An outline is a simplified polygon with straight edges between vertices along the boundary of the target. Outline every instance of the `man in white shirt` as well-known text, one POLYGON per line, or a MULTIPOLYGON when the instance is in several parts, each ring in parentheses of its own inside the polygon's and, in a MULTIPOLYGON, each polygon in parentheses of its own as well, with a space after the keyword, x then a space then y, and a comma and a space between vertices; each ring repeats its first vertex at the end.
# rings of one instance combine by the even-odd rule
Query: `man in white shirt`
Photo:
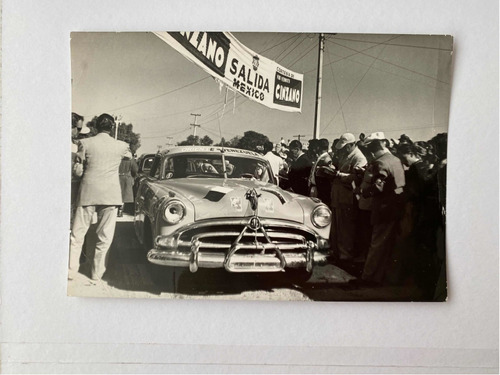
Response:
POLYGON ((268 141, 264 144, 264 158, 266 159, 270 162, 271 168, 276 180, 276 181, 279 186, 279 172, 283 169, 284 163, 283 159, 279 156, 275 155, 272 151, 274 147, 272 142, 268 141))

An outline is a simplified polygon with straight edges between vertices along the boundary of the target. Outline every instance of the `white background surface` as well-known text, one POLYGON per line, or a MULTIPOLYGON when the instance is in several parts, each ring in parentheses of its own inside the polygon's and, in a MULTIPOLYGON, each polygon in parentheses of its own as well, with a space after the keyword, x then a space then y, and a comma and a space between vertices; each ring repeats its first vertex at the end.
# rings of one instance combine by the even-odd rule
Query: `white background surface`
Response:
POLYGON ((498 1, 451 1, 249 1, 53 1, 3 0, 2 134, 1 139, 1 352, 2 372, 286 372, 498 372, 498 1), (454 65, 449 132, 448 173, 448 229, 449 301, 445 303, 352 303, 91 299, 66 297, 66 276, 70 190, 69 171, 70 54, 69 33, 73 31, 144 31, 165 29, 176 30, 280 31, 451 34, 455 39, 454 65))

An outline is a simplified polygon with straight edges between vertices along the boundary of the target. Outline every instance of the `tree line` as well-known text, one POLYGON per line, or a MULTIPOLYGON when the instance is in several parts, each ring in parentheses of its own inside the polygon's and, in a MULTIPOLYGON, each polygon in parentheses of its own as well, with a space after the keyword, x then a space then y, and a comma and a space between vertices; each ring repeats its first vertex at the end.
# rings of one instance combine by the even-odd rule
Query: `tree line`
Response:
POLYGON ((179 146, 192 145, 196 145, 209 146, 211 145, 237 148, 255 151, 258 149, 258 146, 263 146, 265 142, 269 141, 269 138, 263 134, 253 131, 246 131, 243 136, 236 136, 227 141, 222 137, 220 142, 214 144, 214 142, 207 134, 203 137, 195 136, 190 134, 185 140, 178 143, 179 146))
MULTIPOLYGON (((179 146, 194 145, 209 146, 211 145, 238 148, 254 151, 258 150, 258 146, 262 146, 270 139, 265 135, 251 130, 244 132, 243 136, 235 136, 227 141, 223 136, 220 142, 216 143, 207 135, 202 137, 198 136, 190 135, 184 140, 176 144, 179 146)), ((130 146, 131 152, 135 154, 141 145, 140 134, 133 131, 133 125, 130 123, 118 122, 115 130, 118 130, 117 139, 127 142, 130 146)), ((87 123, 87 126, 90 130, 90 136, 93 136, 97 134, 95 126, 97 118, 96 115, 92 120, 87 123)))
MULTIPOLYGON (((125 142, 129 144, 131 152, 135 154, 141 145, 140 134, 133 131, 133 125, 130 123, 118 122, 116 128, 115 126, 115 131, 118 131, 117 139, 125 142)), ((92 120, 87 123, 87 127, 91 130, 89 136, 93 136, 97 134, 97 131, 95 125, 98 117, 96 115, 92 120)), ((114 138, 114 132, 112 135, 114 138)))

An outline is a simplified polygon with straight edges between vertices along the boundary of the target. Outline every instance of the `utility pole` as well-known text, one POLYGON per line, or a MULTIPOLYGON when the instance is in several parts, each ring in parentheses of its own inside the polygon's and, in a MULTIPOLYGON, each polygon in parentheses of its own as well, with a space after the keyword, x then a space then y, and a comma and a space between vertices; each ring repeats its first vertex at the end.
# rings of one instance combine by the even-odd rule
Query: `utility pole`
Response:
POLYGON ((193 136, 196 136, 196 128, 201 126, 195 121, 197 121, 197 117, 201 116, 201 114, 195 114, 191 113, 191 115, 195 117, 194 119, 194 123, 192 123, 189 125, 193 127, 193 136))
POLYGON ((119 127, 119 122, 122 118, 121 114, 120 116, 116 116, 114 117, 115 123, 115 132, 114 139, 117 140, 118 133, 119 127))
POLYGON ((173 144, 171 140, 174 138, 172 136, 168 136, 166 137, 167 141, 165 145, 167 148, 171 146, 173 146, 173 144))
POLYGON ((298 138, 299 143, 301 139, 301 137, 305 137, 307 135, 302 135, 298 134, 300 135, 293 135, 294 138, 298 138))
POLYGON ((325 37, 323 33, 320 33, 319 38, 318 61, 318 69, 316 91, 315 113, 314 126, 313 139, 319 139, 320 124, 321 104, 322 82, 323 58, 324 47, 325 41, 325 37))

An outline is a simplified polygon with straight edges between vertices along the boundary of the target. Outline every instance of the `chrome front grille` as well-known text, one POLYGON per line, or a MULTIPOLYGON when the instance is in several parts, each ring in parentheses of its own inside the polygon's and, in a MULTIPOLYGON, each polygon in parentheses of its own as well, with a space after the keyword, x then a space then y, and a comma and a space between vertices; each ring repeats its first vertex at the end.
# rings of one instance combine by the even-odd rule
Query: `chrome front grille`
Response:
POLYGON ((198 240, 200 243, 200 251, 213 251, 228 250, 238 240, 241 249, 239 253, 259 253, 264 249, 273 249, 277 246, 281 250, 307 249, 307 241, 315 241, 314 234, 298 229, 262 224, 263 231, 250 229, 244 230, 247 225, 216 225, 204 226, 187 230, 181 233, 178 238, 178 247, 191 246, 192 241, 198 240))
POLYGON ((256 216, 246 218, 196 222, 189 225, 168 236, 157 236, 155 243, 156 249, 152 249, 147 256, 150 261, 157 264, 180 265, 188 263, 191 272, 196 272, 199 266, 210 267, 222 267, 231 272, 275 272, 282 271, 287 267, 305 267, 310 273, 314 262, 314 253, 318 248, 318 239, 313 231, 301 224, 282 220, 262 219, 256 216))

